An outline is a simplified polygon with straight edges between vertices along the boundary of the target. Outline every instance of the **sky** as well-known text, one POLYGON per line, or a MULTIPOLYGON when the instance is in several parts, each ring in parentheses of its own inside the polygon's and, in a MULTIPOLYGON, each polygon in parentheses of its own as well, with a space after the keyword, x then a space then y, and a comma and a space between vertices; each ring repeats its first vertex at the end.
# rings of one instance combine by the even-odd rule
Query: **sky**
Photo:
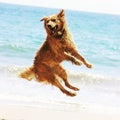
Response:
POLYGON ((85 11, 92 12, 103 13, 118 14, 120 15, 120 0, 0 0, 0 2, 8 3, 19 4, 26 5, 35 6, 46 7, 53 8, 68 9, 74 10, 85 11))

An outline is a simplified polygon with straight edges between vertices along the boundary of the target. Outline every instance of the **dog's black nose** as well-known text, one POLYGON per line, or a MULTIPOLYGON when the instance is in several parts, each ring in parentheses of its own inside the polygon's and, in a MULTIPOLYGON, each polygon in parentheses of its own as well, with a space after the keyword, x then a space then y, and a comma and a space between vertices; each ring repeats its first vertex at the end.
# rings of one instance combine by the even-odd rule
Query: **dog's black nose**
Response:
POLYGON ((57 30, 58 26, 59 25, 57 25, 53 27, 51 25, 47 25, 49 29, 53 31, 57 30))
POLYGON ((47 26, 49 27, 47 28, 52 29, 52 26, 50 25, 47 26))

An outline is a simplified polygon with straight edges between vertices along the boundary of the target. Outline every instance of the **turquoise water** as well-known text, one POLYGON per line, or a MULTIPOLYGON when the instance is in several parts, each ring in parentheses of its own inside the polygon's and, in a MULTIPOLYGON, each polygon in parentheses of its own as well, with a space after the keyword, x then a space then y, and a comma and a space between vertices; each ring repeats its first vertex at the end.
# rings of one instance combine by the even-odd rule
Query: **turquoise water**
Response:
MULTIPOLYGON (((119 102, 120 98, 117 94, 120 94, 120 33, 120 15, 114 15, 91 13, 65 10, 67 22, 72 35, 79 51, 94 67, 91 70, 86 68, 85 66, 79 67, 74 66, 68 62, 63 62, 63 65, 68 72, 70 80, 76 79, 77 81, 71 81, 82 89, 78 96, 75 100, 78 104, 80 98, 82 103, 82 101, 86 101, 90 103, 99 103, 104 104, 108 103, 109 104, 113 103, 113 101, 116 101, 115 105, 117 106, 119 102), (103 99, 101 103, 100 99, 101 95, 103 99), (92 97, 96 97, 93 101, 92 97), (111 96, 110 91, 111 91, 113 96, 111 96), (97 96, 98 92, 100 96, 97 96), (88 95, 92 93, 92 96, 88 95), (109 98, 109 103, 107 101, 109 98)), ((0 76, 1 76, 0 80, 1 84, 0 85, 0 92, 2 96, 1 98, 7 94, 11 95, 26 96, 33 96, 37 98, 43 89, 46 93, 41 93, 42 97, 46 98, 46 94, 47 90, 54 94, 58 93, 61 95, 54 95, 50 97, 52 98, 67 99, 64 95, 58 92, 61 92, 56 89, 54 90, 48 87, 49 88, 44 87, 40 89, 38 86, 38 83, 30 82, 32 83, 27 83, 27 81, 22 81, 15 76, 17 72, 18 72, 23 68, 30 66, 32 64, 35 54, 37 50, 45 39, 46 35, 43 24, 40 20, 43 16, 45 16, 58 13, 60 10, 56 9, 42 8, 38 7, 13 5, 0 3, 0 76), (14 85, 18 86, 16 93, 13 89, 17 88, 7 89, 14 85), (29 91, 23 92, 24 89, 30 89, 29 91), (6 80, 4 82, 3 78, 6 80), (7 83, 7 88, 5 87, 7 83), (19 83, 19 86, 16 84, 19 83), (12 82, 9 81, 12 80, 12 82), (31 86, 31 88, 28 87, 31 86)))
MULTIPOLYGON (((0 4, 0 54, 1 52, 0 57, 4 62, 5 59, 6 63, 5 64, 9 62, 9 64, 14 64, 15 61, 19 66, 19 64, 24 65, 27 63, 31 64, 33 58, 36 51, 44 40, 46 36, 45 31, 43 27, 43 23, 39 21, 43 16, 48 15, 54 14, 59 12, 59 10, 55 9, 51 9, 32 7, 21 6, 5 4, 0 4), (13 59, 18 59, 14 61, 13 59), (22 62, 19 61, 24 61, 22 62)), ((70 30, 73 36, 75 42, 81 54, 89 61, 94 65, 97 66, 111 67, 116 70, 120 68, 120 33, 119 35, 120 27, 120 16, 114 15, 98 14, 81 12, 73 11, 67 11, 66 9, 66 17, 68 24, 70 30)), ((3 61, 2 64, 3 66, 3 61)))

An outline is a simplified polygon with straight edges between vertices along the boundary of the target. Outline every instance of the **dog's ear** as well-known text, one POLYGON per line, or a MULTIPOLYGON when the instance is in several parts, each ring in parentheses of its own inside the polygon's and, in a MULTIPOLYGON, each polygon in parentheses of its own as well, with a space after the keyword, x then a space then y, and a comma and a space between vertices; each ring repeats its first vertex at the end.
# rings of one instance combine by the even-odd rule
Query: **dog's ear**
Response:
POLYGON ((40 21, 43 21, 47 19, 47 17, 43 17, 40 21))
POLYGON ((65 16, 65 13, 63 9, 62 9, 58 15, 58 17, 62 17, 65 16))

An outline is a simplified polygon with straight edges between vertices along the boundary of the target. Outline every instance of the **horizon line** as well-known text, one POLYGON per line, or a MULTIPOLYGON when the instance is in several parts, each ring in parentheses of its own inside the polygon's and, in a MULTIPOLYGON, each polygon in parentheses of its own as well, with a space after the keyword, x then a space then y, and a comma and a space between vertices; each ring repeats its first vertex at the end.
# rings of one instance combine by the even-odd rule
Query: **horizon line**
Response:
POLYGON ((65 7, 67 8, 63 7, 63 8, 59 6, 59 7, 50 6, 44 5, 30 4, 24 3, 26 4, 20 3, 6 2, 0 1, 0 3, 5 4, 17 5, 24 6, 38 7, 46 8, 57 9, 62 9, 75 11, 84 12, 96 13, 103 14, 116 15, 120 15, 120 13, 113 12, 109 12, 103 11, 105 12, 101 11, 103 12, 100 11, 88 10, 83 10, 78 8, 74 9, 76 8, 71 8, 65 7))

